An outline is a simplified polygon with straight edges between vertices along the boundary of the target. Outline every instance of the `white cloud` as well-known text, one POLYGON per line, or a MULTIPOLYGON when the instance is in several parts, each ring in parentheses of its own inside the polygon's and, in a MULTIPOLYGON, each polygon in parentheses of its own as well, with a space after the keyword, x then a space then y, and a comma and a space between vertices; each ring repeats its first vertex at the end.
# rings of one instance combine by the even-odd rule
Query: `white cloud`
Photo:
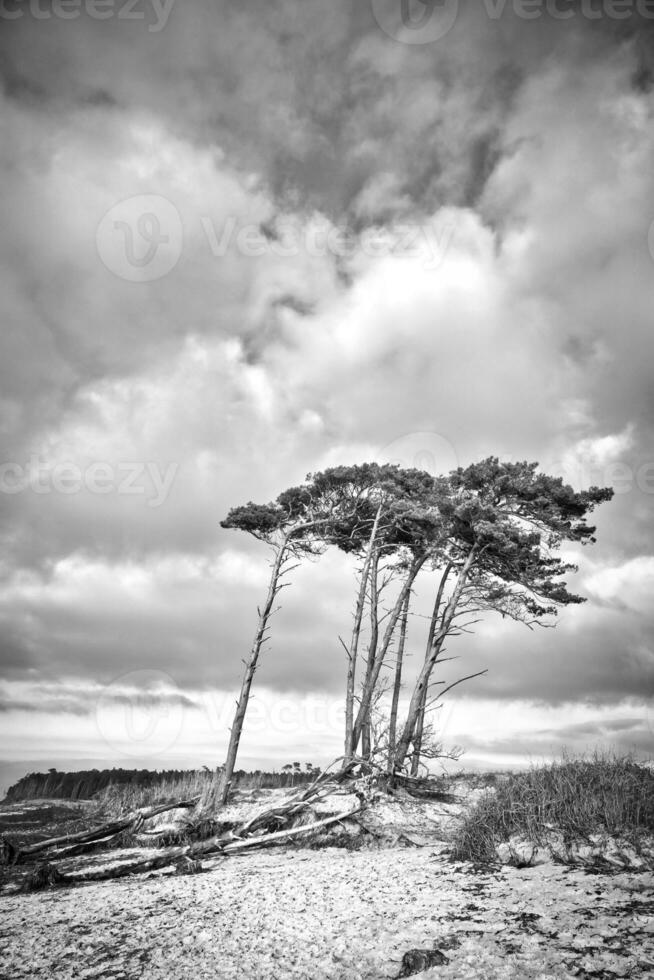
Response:
POLYGON ((591 595, 601 603, 620 609, 624 609, 646 615, 651 614, 654 589, 654 556, 640 556, 629 560, 619 566, 602 568, 585 580, 585 587, 591 595))

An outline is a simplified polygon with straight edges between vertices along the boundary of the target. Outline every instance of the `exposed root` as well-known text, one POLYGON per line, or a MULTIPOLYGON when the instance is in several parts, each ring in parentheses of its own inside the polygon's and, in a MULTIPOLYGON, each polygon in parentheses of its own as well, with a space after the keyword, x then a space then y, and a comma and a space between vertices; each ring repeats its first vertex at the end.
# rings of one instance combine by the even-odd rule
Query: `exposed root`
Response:
POLYGON ((16 863, 19 851, 13 844, 11 841, 4 837, 0 837, 0 865, 10 865, 16 863))
POLYGON ((190 875, 200 873, 204 870, 203 869, 201 862, 186 856, 177 861, 175 868, 175 873, 179 875, 190 875))
POLYGON ((449 958, 438 949, 427 950, 413 949, 405 953, 402 960, 401 969, 398 975, 398 979, 412 976, 427 970, 433 966, 449 964, 449 958))
POLYGON ((48 862, 44 862, 36 867, 25 879, 22 886, 22 890, 26 892, 38 891, 47 888, 67 883, 68 879, 60 872, 56 866, 48 862))

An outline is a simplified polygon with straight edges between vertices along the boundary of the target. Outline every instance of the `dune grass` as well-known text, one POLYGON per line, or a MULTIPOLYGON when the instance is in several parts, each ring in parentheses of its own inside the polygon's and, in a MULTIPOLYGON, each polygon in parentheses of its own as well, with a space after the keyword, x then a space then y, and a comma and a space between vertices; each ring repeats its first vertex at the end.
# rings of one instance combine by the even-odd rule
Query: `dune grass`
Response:
POLYGON ((95 797, 98 810, 107 820, 118 819, 125 814, 143 808, 180 800, 188 800, 197 797, 202 797, 212 790, 217 775, 211 771, 200 770, 184 772, 177 776, 165 779, 153 785, 125 784, 110 784, 95 797))
POLYGON ((486 862, 495 860, 495 846, 516 834, 541 844, 554 829, 561 832, 566 840, 588 839, 591 834, 603 833, 632 841, 637 848, 641 834, 654 832, 654 773, 648 768, 636 764, 630 756, 618 756, 597 751, 592 757, 573 758, 566 756, 560 761, 547 765, 534 766, 529 771, 513 774, 493 791, 485 793, 464 819, 455 837, 452 854, 455 859, 486 862))
MULTIPOLYGON (((136 781, 132 783, 111 783, 95 795, 96 813, 111 821, 138 809, 181 800, 200 798, 197 810, 198 814, 214 813, 217 808, 217 794, 220 774, 218 770, 202 769, 175 773, 144 785, 136 781)), ((283 788, 292 790, 306 784, 316 778, 313 773, 260 772, 250 773, 238 770, 234 773, 233 782, 235 791, 255 792, 265 789, 283 788)))

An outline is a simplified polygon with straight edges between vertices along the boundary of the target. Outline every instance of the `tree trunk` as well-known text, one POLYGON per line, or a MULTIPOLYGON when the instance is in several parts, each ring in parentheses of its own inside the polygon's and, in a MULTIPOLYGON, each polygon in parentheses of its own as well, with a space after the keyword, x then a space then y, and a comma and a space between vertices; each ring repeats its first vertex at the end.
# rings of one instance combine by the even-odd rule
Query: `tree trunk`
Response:
MULTIPOLYGON (((418 773, 423 736, 428 690, 427 684, 422 693, 422 697, 413 740, 413 752, 411 764, 411 776, 416 777, 418 773)), ((429 658, 432 649, 440 608, 447 579, 452 568, 452 564, 448 562, 441 577, 435 600, 433 611, 431 619, 425 653, 425 662, 429 658)))
POLYGON ((241 840, 216 836, 197 843, 165 849, 159 854, 143 859, 77 872, 61 874, 55 866, 50 866, 50 873, 57 876, 52 878, 57 884, 70 885, 99 881, 112 880, 149 871, 165 868, 186 859, 195 860, 200 857, 234 853, 252 847, 264 847, 284 841, 289 838, 308 835, 323 828, 355 816, 363 809, 360 804, 352 809, 303 825, 268 834, 241 840))
POLYGON ((453 593, 448 602, 443 614, 440 627, 435 635, 430 655, 424 664, 415 687, 411 700, 407 718, 402 735, 397 746, 395 758, 395 769, 401 767, 408 753, 410 744, 414 736, 418 716, 423 697, 423 693, 427 688, 432 669, 439 655, 450 628, 469 573, 474 563, 477 552, 477 547, 473 545, 459 573, 453 593))
POLYGON ((352 635, 349 648, 347 648, 348 664, 346 691, 345 720, 345 741, 344 752, 346 760, 351 758, 354 717, 354 702, 357 653, 366 595, 367 582, 382 510, 382 505, 380 504, 376 514, 361 574, 360 586, 357 599, 352 635))
POLYGON ((230 734, 230 738, 224 770, 221 777, 219 792, 219 805, 225 805, 228 798, 251 688, 270 617, 273 611, 273 605, 280 588, 279 582, 283 564, 287 556, 289 537, 287 534, 279 546, 273 563, 266 602, 262 610, 260 608, 258 626, 249 658, 246 664, 240 693, 230 734))
POLYGON ((352 740, 350 748, 350 756, 355 753, 361 736, 364 719, 368 717, 374 691, 399 618, 406 600, 410 593, 417 575, 427 559, 426 554, 414 559, 409 572, 390 615, 389 621, 385 631, 380 650, 375 658, 369 680, 366 684, 362 693, 361 702, 353 729, 352 740))
MULTIPOLYGON (((166 867, 179 862, 185 866, 196 863, 199 857, 232 853, 252 847, 263 847, 285 841, 289 838, 306 835, 354 816, 364 809, 366 802, 363 792, 354 788, 359 801, 353 809, 298 826, 276 829, 276 825, 295 818, 303 810, 307 810, 317 801, 333 793, 336 786, 350 775, 354 763, 350 762, 331 775, 326 771, 301 793, 277 807, 258 813, 232 831, 197 842, 162 849, 152 856, 116 864, 113 860, 108 867, 89 867, 63 875, 55 865, 46 864, 37 869, 32 880, 27 883, 26 890, 41 888, 49 884, 75 884, 90 881, 107 880, 166 867)), ((193 870, 202 870, 199 866, 193 870)))
MULTIPOLYGON (((379 629, 378 612, 378 570, 380 555, 376 552, 370 564, 370 627, 371 631, 368 651, 366 668, 365 685, 369 684, 375 660, 378 642, 379 629)), ((362 737, 362 758, 369 760, 371 753, 371 724, 370 711, 363 722, 362 737)))
POLYGON ((396 663, 392 700, 389 723, 389 731, 388 758, 387 767, 389 775, 392 775, 395 749, 397 720, 402 673, 404 652, 407 628, 410 595, 407 593, 403 607, 396 663))
POLYGON ((13 860, 18 863, 42 851, 71 845, 95 842, 140 826, 144 821, 162 813, 179 808, 189 809, 195 806, 201 797, 197 797, 191 800, 176 801, 138 810, 116 821, 103 825, 92 830, 87 830, 51 838, 44 840, 16 849, 13 860))

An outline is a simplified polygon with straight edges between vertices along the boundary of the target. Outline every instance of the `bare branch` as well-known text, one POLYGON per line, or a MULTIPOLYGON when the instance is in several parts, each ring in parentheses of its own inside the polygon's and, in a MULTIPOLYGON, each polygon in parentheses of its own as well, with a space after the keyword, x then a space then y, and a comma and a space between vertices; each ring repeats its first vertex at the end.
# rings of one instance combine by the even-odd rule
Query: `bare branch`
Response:
POLYGON ((488 673, 488 668, 459 679, 444 689, 441 693, 441 697, 460 684, 466 681, 485 674, 488 673))

